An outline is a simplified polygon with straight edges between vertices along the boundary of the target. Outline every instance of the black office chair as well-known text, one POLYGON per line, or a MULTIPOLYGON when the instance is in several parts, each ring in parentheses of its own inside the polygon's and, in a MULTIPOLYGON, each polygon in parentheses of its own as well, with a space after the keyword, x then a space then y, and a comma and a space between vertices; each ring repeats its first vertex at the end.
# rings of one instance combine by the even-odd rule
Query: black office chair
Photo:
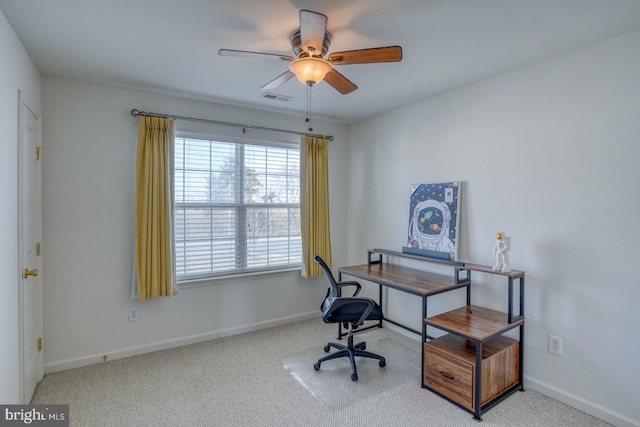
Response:
POLYGON ((329 352, 331 347, 340 351, 319 359, 314 365, 315 371, 319 370, 322 362, 341 357, 349 357, 352 369, 351 379, 355 382, 358 378, 355 360, 355 356, 377 359, 380 367, 386 366, 386 362, 384 357, 366 351, 366 342, 360 342, 354 346, 353 339, 353 331, 366 320, 381 320, 383 316, 381 308, 373 299, 362 297, 357 297, 361 289, 361 285, 357 282, 352 281, 346 282, 336 282, 331 271, 324 261, 319 256, 315 256, 314 261, 322 267, 329 282, 328 292, 321 306, 322 318, 325 323, 344 323, 348 331, 347 345, 330 342, 324 347, 324 352, 329 352), (340 297, 340 290, 346 286, 354 286, 356 289, 352 297, 340 297))

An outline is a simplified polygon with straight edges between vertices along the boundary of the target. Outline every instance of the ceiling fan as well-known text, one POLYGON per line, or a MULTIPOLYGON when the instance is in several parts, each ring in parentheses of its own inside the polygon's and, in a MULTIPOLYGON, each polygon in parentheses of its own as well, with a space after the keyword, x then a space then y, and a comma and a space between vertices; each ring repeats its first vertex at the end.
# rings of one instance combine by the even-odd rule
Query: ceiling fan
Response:
POLYGON ((332 67, 342 65, 387 62, 399 62, 402 58, 402 48, 398 46, 379 47, 331 53, 324 59, 332 39, 331 35, 326 29, 328 18, 323 14, 307 10, 299 10, 300 28, 293 31, 289 37, 295 58, 287 55, 226 49, 218 49, 218 55, 225 56, 261 58, 290 62, 288 70, 263 86, 262 90, 270 90, 275 89, 295 76, 299 81, 308 86, 312 86, 324 80, 342 94, 347 94, 356 90, 357 86, 332 67))

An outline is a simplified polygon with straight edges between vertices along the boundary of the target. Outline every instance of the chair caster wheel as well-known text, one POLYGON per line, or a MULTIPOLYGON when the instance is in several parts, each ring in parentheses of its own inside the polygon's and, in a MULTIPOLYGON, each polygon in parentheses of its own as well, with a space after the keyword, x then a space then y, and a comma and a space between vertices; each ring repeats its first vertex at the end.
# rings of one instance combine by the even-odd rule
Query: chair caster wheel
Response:
POLYGON ((357 381, 358 379, 358 375, 356 373, 352 373, 351 376, 352 381, 357 381))
POLYGON ((386 365, 386 361, 382 360, 380 360, 379 363, 379 367, 385 367, 386 365))
POLYGON ((323 348, 325 350, 323 351, 328 353, 330 351, 330 347, 331 346, 327 345, 323 348))
POLYGON ((314 370, 318 371, 320 368, 320 363, 317 362, 313 365, 314 369, 314 370))

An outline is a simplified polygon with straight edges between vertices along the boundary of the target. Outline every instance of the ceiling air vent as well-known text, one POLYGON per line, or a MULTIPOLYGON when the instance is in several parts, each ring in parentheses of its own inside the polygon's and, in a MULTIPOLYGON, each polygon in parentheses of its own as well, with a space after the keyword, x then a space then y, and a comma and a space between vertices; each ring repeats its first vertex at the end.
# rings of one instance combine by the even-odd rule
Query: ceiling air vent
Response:
POLYGON ((285 96, 266 92, 261 95, 261 97, 271 100, 282 101, 289 101, 294 98, 293 97, 285 96))

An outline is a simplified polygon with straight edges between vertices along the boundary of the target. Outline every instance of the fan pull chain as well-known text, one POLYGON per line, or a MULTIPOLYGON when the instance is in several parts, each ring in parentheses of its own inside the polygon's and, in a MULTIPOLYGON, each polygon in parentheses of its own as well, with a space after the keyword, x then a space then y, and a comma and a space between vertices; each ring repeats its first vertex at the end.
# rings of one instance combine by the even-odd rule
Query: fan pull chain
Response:
POLYGON ((313 128, 311 126, 311 85, 307 83, 307 117, 305 121, 309 124, 308 130, 309 132, 313 132, 313 128))

